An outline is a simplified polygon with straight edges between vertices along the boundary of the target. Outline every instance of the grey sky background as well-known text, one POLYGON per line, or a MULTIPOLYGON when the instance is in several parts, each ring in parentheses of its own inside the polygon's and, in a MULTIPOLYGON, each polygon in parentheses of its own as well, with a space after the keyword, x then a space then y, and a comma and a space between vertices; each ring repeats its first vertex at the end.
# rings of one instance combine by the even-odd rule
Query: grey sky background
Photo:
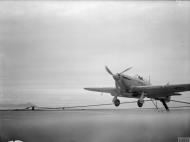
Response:
MULTIPOLYGON (((105 94, 101 97, 100 93, 89 92, 82 89, 85 87, 99 87, 114 86, 114 82, 110 75, 105 71, 104 66, 107 65, 114 73, 119 72, 128 67, 133 65, 133 69, 126 73, 132 75, 139 74, 146 78, 150 75, 152 84, 166 84, 168 81, 170 84, 185 83, 190 83, 190 6, 190 2, 163 2, 159 1, 155 2, 148 1, 134 2, 112 2, 96 2, 76 1, 70 2, 66 1, 62 2, 43 1, 27 2, 22 1, 16 2, 12 1, 8 2, 2 1, 0 4, 0 93, 0 104, 32 103, 43 106, 78 105, 105 103, 111 102, 112 97, 105 94)), ((180 100, 190 101, 190 93, 183 93, 184 95, 176 98, 180 100)), ((132 100, 130 99, 121 98, 121 101, 132 100)))

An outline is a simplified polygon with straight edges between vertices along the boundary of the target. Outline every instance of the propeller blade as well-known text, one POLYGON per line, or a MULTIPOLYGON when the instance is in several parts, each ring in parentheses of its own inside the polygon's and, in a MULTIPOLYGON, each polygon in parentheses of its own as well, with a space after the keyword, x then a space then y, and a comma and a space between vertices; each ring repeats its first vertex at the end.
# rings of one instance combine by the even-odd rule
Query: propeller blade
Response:
POLYGON ((127 71, 131 69, 133 67, 130 67, 126 69, 119 74, 122 74, 127 71))
POLYGON ((113 74, 107 66, 105 66, 106 71, 111 75, 113 75, 113 74))

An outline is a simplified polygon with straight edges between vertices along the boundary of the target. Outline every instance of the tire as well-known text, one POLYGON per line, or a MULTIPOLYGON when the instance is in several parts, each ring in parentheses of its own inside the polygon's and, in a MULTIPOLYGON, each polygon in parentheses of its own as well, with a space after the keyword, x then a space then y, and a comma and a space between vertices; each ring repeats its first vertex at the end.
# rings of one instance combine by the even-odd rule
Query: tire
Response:
POLYGON ((141 100, 138 100, 137 103, 138 107, 142 107, 143 105, 144 104, 139 101, 141 100))
POLYGON ((114 101, 114 105, 117 107, 120 105, 120 101, 121 100, 117 99, 114 101))

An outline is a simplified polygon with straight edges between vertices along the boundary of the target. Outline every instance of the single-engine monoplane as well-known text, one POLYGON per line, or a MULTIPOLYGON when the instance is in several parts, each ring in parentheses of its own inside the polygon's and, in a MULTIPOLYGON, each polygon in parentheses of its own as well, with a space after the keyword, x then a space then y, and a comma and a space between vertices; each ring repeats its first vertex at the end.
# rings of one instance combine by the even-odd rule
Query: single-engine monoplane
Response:
POLYGON ((159 100, 163 105, 167 111, 169 111, 169 107, 167 105, 171 98, 171 96, 181 95, 180 92, 189 91, 190 91, 190 84, 178 84, 172 85, 168 84, 164 85, 153 85, 150 83, 150 79, 148 80, 142 79, 144 78, 138 75, 137 75, 134 77, 128 75, 124 75, 124 73, 132 68, 133 67, 130 67, 119 73, 113 74, 110 69, 106 66, 105 68, 108 73, 112 76, 115 82, 115 87, 97 88, 83 88, 90 91, 94 91, 99 92, 109 93, 113 96, 114 96, 112 101, 117 108, 120 104, 120 99, 119 101, 118 97, 137 98, 138 99, 137 103, 138 107, 142 107, 144 102, 144 98, 146 97, 155 100, 159 100))

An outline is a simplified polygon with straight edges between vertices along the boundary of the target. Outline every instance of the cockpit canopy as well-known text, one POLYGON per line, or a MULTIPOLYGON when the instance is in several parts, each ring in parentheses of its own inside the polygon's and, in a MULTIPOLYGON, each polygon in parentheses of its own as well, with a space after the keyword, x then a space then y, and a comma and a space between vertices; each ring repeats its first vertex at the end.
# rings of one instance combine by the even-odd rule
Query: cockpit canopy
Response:
POLYGON ((143 77, 137 74, 135 76, 136 78, 144 81, 143 77))

